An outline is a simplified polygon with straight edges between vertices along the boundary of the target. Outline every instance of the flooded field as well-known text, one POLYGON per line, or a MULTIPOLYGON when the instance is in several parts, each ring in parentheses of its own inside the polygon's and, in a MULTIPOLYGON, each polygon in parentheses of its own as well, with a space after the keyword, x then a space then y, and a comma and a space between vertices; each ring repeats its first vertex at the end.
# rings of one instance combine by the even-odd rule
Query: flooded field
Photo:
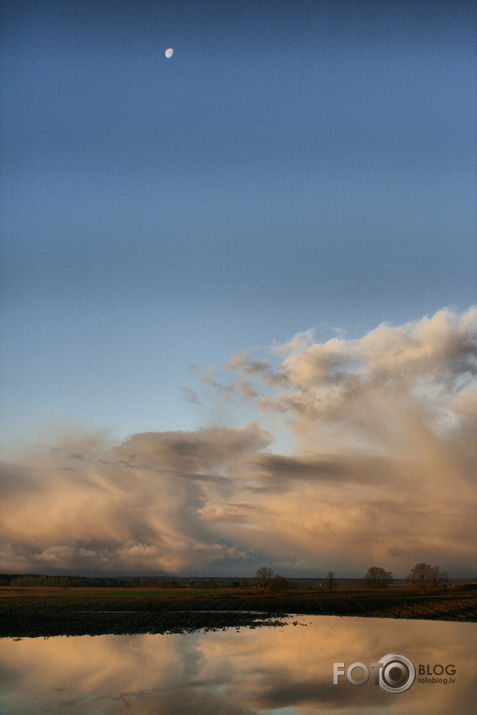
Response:
POLYGON ((363 590, 291 590, 278 594, 261 592, 256 589, 193 589, 163 590, 152 588, 121 589, 117 588, 18 588, 7 586, 0 589, 0 637, 78 636, 91 635, 187 632, 197 629, 269 624, 290 613, 330 616, 359 616, 410 619, 470 621, 477 622, 477 584, 464 584, 422 593, 411 588, 363 590))
MULTIPOLYGON (((110 715, 114 713, 228 715, 251 714, 310 715, 318 712, 378 714, 382 712, 424 714, 470 713, 477 693, 475 677, 477 662, 477 623, 466 623, 302 615, 286 617, 286 626, 271 628, 242 628, 167 635, 156 634, 0 639, 0 712, 10 715, 44 713, 81 713, 110 715), (416 679, 406 692, 388 692, 375 682, 372 665, 389 653, 405 654, 416 668, 416 679), (366 665, 371 675, 363 685, 353 685, 346 676, 348 666, 356 662, 366 665), (337 675, 337 684, 333 684, 334 663, 342 663, 344 674, 337 675)), ((358 681, 365 671, 359 666, 350 673, 358 681)))

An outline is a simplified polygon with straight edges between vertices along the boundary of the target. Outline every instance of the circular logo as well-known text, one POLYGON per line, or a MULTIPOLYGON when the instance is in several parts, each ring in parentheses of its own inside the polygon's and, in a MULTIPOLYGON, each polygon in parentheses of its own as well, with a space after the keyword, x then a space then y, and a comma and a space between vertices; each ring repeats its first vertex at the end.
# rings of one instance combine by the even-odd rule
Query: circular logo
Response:
POLYGON ((400 693, 404 692, 410 688, 414 682, 416 675, 415 667, 411 660, 405 655, 395 653, 391 653, 382 657, 379 661, 382 665, 379 674, 379 685, 388 692, 395 693, 400 693))

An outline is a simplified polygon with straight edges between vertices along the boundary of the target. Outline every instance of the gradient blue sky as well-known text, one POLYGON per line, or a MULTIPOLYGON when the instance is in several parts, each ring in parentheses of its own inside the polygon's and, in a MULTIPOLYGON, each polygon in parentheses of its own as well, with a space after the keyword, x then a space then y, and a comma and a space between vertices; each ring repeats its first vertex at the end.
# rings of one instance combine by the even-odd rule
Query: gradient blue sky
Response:
MULTIPOLYGON (((263 348, 312 327, 318 340, 334 337, 336 328, 354 339, 382 322, 401 323, 450 305, 460 312, 476 301, 476 10, 472 2, 145 2, 79 2, 72 3, 40 1, 4 3, 2 23, 2 406, 3 443, 40 437, 43 430, 76 421, 93 428, 113 428, 119 437, 146 430, 191 429, 221 416, 220 408, 194 406, 182 398, 181 386, 196 388, 199 380, 188 363, 208 369, 247 347, 263 348), (169 45, 176 50, 170 61, 163 54, 169 45)), ((224 417, 232 426, 242 421, 229 413, 224 417)))

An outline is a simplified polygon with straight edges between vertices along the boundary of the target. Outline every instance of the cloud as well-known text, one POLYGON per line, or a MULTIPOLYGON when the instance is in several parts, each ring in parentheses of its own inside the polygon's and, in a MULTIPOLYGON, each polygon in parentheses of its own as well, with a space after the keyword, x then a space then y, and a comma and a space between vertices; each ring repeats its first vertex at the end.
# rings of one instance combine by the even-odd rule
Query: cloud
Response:
POLYGON ((264 482, 269 481, 275 484, 279 481, 287 482, 300 480, 313 483, 326 482, 334 483, 341 482, 353 482, 363 484, 381 483, 385 477, 387 464, 383 458, 355 455, 349 457, 338 455, 320 455, 320 457, 303 457, 299 458, 267 453, 261 453, 251 460, 250 465, 255 472, 263 478, 264 482))
POLYGON ((188 402, 192 404, 196 404, 198 405, 202 404, 196 392, 190 388, 188 387, 182 387, 181 390, 183 394, 184 399, 188 402))
POLYGON ((402 698, 406 698, 405 712, 419 712, 419 703, 425 700, 425 712, 471 712, 475 697, 475 649, 472 634, 463 637, 464 624, 424 621, 380 620, 379 628, 371 627, 369 619, 312 616, 300 619, 307 627, 265 628, 201 632, 186 638, 159 638, 155 635, 99 636, 92 638, 25 638, 20 644, 13 639, 3 639, 0 672, 2 679, 1 704, 6 712, 33 712, 38 710, 38 698, 44 699, 47 692, 51 712, 85 712, 85 704, 94 701, 96 710, 121 713, 130 712, 171 714, 184 713, 236 715, 270 711, 290 711, 306 715, 329 711, 341 715, 358 711, 403 713, 402 698), (435 663, 445 653, 445 663, 456 663, 458 688, 416 685, 403 696, 393 697, 372 683, 372 679, 359 690, 341 678, 339 687, 332 684, 332 664, 336 661, 373 663, 390 650, 395 643, 417 663, 435 663))
POLYGON ((255 424, 250 424, 241 429, 230 429, 219 427, 204 428, 194 432, 178 432, 146 433, 134 435, 118 447, 118 453, 128 460, 128 463, 137 463, 145 460, 167 469, 194 470, 220 469, 236 462, 251 453, 268 445, 272 436, 255 424))
MULTIPOLYGON (((373 563, 404 576, 417 560, 438 563, 452 573, 472 573, 477 555, 477 455, 474 443, 477 432, 477 307, 460 314, 444 309, 432 316, 400 326, 381 325, 359 339, 334 338, 319 344, 308 330, 258 360, 243 352, 225 365, 234 382, 219 392, 228 399, 231 391, 256 406, 257 420, 270 418, 278 433, 288 430, 293 446, 286 455, 272 450, 273 435, 256 421, 237 429, 214 425, 190 432, 171 431, 136 434, 116 445, 103 434, 65 435, 54 444, 33 447, 2 468, 2 510, 0 524, 0 569, 5 570, 65 570, 125 573, 221 573, 253 574, 258 565, 268 564, 284 572, 361 574, 373 563)), ((220 385, 220 371, 212 370, 207 385, 220 385)))
POLYGON ((446 309, 422 320, 395 327, 383 324, 360 339, 350 340, 335 338, 315 345, 300 340, 291 342, 292 348, 287 347, 280 371, 286 386, 282 389, 263 393, 259 404, 265 413, 286 415, 288 424, 303 443, 307 439, 312 444, 348 446, 366 443, 370 449, 388 449, 393 446, 398 450, 407 449, 411 431, 417 436, 427 429, 437 430, 456 416, 451 402, 471 387, 477 373, 477 308, 473 307, 460 316, 446 309))
POLYGON ((211 427, 193 432, 144 433, 135 435, 116 446, 105 441, 100 448, 98 439, 67 439, 53 448, 35 449, 23 455, 24 463, 20 465, 2 464, 1 480, 4 497, 0 522, 3 561, 2 569, 13 570, 21 563, 21 568, 39 568, 49 565, 59 569, 135 572, 149 571, 174 573, 225 557, 234 544, 214 541, 214 535, 206 532, 198 519, 199 510, 211 499, 224 498, 229 488, 227 474, 232 465, 236 469, 241 460, 269 443, 272 437, 255 423, 240 429, 211 427))

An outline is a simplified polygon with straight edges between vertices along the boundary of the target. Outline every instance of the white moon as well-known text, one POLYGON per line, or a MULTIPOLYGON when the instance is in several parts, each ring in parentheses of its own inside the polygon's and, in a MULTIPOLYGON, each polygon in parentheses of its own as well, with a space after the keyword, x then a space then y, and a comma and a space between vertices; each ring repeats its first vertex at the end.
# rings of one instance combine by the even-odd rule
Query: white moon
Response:
POLYGON ((165 50, 165 57, 169 59, 173 56, 174 52, 174 50, 173 48, 169 48, 165 50))

